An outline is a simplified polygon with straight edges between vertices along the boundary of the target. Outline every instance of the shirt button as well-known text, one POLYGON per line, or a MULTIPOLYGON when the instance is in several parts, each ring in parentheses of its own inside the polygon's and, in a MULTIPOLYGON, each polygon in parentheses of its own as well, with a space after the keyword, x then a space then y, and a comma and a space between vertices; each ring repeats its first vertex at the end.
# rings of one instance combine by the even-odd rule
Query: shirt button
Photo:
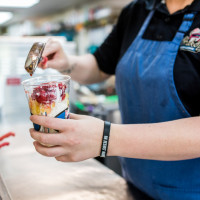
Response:
POLYGON ((158 35, 156 36, 157 40, 162 40, 163 39, 163 35, 158 35))
POLYGON ((167 17, 163 20, 167 23, 170 22, 170 17, 167 17))

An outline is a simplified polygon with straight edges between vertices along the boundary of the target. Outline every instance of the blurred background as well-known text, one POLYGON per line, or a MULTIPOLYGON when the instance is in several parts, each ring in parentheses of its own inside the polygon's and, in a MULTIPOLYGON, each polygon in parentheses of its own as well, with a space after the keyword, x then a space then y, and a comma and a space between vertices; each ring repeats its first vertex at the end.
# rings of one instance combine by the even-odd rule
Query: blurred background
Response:
MULTIPOLYGON (((44 42, 53 37, 61 42, 67 54, 79 55, 87 53, 93 53, 102 43, 107 36, 111 31, 123 7, 128 4, 130 0, 56 0, 0 0, 0 124, 2 124, 10 126, 17 123, 28 123, 30 114, 27 101, 23 89, 20 82, 30 77, 24 69, 24 64, 28 53, 33 43, 41 41, 44 42)), ((90 85, 81 85, 73 81, 71 87, 70 100, 71 112, 96 116, 104 120, 108 120, 115 123, 120 123, 120 116, 117 103, 118 99, 115 92, 115 77, 111 77, 109 80, 103 83, 90 85)), ((100 160, 118 173, 120 173, 118 164, 116 160, 112 158, 108 160, 100 160)), ((57 74, 58 72, 51 69, 45 70, 37 69, 34 76, 38 76, 42 74, 57 74)))

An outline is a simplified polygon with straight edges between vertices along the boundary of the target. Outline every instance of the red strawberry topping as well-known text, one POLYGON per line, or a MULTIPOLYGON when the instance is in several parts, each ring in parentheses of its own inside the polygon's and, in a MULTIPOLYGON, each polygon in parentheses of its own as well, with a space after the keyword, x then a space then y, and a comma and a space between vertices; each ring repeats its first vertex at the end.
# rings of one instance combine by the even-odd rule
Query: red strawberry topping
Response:
POLYGON ((56 84, 56 82, 52 82, 48 83, 44 83, 39 86, 35 88, 34 89, 32 95, 31 94, 32 100, 35 100, 39 103, 46 104, 50 104, 55 100, 57 99, 57 93, 59 89, 60 98, 63 100, 64 100, 66 95, 65 96, 66 85, 60 82, 61 83, 56 84))

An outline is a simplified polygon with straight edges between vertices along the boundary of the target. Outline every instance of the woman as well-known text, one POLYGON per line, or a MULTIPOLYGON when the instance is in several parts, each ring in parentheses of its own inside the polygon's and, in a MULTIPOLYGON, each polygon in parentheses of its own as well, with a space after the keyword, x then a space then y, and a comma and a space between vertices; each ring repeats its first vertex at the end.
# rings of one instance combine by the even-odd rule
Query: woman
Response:
MULTIPOLYGON (((181 0, 151 1, 139 0, 133 2, 123 9, 116 26, 106 40, 94 55, 74 56, 65 55, 60 45, 53 41, 48 41, 43 55, 51 57, 46 66, 40 66, 44 68, 48 67, 55 68, 63 73, 70 73, 73 79, 84 84, 99 82, 105 80, 112 74, 116 74, 116 85, 123 125, 115 124, 111 125, 107 156, 120 156, 124 178, 132 185, 153 199, 174 200, 187 200, 200 199, 200 120, 198 116, 200 112, 200 76, 199 63, 200 59, 199 50, 199 39, 200 27, 199 20, 200 2, 196 0, 181 0)), ((59 161, 67 162, 79 161, 98 156, 102 153, 101 142, 104 128, 110 128, 103 121, 91 117, 71 114, 71 119, 63 120, 37 116, 32 116, 31 121, 47 127, 59 130, 61 134, 47 135, 31 130, 31 136, 38 142, 33 142, 38 152, 46 156, 54 157, 59 161), (41 146, 39 142, 57 146, 49 148, 41 146)))

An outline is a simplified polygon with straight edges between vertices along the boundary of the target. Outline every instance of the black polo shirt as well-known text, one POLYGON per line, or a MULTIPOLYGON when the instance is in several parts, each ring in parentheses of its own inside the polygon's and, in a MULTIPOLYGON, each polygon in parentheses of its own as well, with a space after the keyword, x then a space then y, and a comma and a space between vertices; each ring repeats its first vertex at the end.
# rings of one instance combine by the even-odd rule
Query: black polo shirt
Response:
MULTIPOLYGON (((185 40, 189 46, 194 44, 194 38, 195 40, 195 47, 200 45, 200 30, 195 28, 200 28, 200 0, 194 0, 192 4, 177 12, 169 15, 166 5, 159 0, 135 0, 122 10, 117 23, 110 34, 102 45, 97 50, 94 54, 100 69, 107 74, 115 74, 115 70, 118 62, 135 38, 144 22, 151 9, 155 9, 155 12, 143 36, 144 39, 160 41, 172 41, 182 22, 185 13, 197 12, 196 16, 190 29, 185 35, 185 40), (191 31, 195 29, 192 39, 190 37, 191 31)), ((179 96, 184 106, 192 116, 198 116, 200 113, 200 51, 197 47, 197 51, 192 51, 179 49, 176 59, 174 69, 174 79, 176 88, 179 96)))

